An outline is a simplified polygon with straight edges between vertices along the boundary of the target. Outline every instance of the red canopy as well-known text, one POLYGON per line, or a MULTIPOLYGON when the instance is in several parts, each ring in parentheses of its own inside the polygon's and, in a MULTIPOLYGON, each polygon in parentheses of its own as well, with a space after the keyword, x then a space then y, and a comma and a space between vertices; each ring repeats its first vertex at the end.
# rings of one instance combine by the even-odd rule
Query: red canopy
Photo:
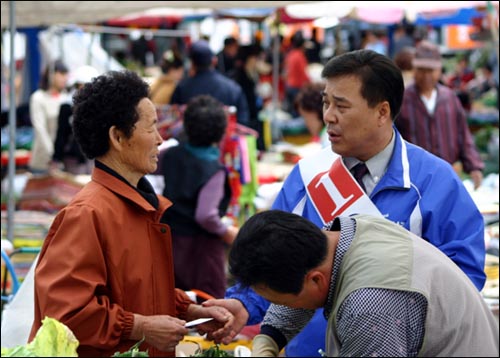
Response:
POLYGON ((182 21, 182 17, 178 15, 151 15, 140 14, 132 16, 124 16, 116 18, 111 19, 104 22, 105 25, 110 26, 123 27, 146 28, 170 28, 175 27, 178 23, 182 21))

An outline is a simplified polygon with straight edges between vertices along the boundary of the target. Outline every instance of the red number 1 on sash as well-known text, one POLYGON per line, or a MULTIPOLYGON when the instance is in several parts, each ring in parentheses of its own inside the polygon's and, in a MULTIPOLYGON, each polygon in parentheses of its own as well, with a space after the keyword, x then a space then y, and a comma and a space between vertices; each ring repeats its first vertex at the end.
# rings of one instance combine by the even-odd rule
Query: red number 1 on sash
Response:
POLYGON ((326 223, 345 212, 351 205, 365 194, 345 167, 342 165, 340 160, 335 160, 329 171, 320 173, 314 177, 312 181, 308 184, 307 189, 312 200, 323 220, 326 223))

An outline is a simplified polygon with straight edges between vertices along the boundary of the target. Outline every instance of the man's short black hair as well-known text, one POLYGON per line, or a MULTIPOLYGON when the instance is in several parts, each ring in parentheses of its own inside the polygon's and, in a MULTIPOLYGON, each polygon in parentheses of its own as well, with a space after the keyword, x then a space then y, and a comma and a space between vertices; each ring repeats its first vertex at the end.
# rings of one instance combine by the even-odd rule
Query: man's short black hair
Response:
POLYGON ((367 49, 362 49, 345 53, 334 57, 328 61, 322 71, 322 77, 327 79, 348 76, 356 76, 361 82, 361 94, 371 108, 384 101, 388 102, 390 106, 392 120, 395 120, 400 111, 403 99, 404 91, 404 84, 401 71, 389 57, 367 49))
POLYGON ((224 47, 227 46, 231 45, 236 44, 238 43, 237 39, 233 37, 227 37, 224 41, 224 47))
POLYGON ((278 292, 285 293, 298 294, 302 289, 305 277, 308 272, 318 266, 325 260, 327 253, 327 239, 325 233, 310 221, 298 215, 278 210, 268 210, 256 214, 249 218, 240 229, 229 254, 229 270, 236 280, 244 287, 260 284, 278 292))

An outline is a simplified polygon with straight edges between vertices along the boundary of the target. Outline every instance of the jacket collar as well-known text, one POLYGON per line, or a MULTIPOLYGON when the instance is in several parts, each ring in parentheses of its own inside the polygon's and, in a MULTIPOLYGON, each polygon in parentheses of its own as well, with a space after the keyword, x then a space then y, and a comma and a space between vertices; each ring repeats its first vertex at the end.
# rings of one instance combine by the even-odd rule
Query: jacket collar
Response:
POLYGON ((401 135, 393 125, 394 130, 395 140, 394 150, 390 160, 385 174, 374 190, 372 195, 381 190, 388 187, 406 190, 410 188, 410 164, 407 152, 407 146, 401 135))
POLYGON ((99 168, 95 167, 92 173, 92 180, 107 188, 109 190, 133 202, 147 212, 153 212, 157 211, 159 214, 163 214, 166 209, 172 205, 172 202, 166 198, 160 195, 158 195, 159 202, 158 209, 156 209, 130 185, 116 177, 99 168))

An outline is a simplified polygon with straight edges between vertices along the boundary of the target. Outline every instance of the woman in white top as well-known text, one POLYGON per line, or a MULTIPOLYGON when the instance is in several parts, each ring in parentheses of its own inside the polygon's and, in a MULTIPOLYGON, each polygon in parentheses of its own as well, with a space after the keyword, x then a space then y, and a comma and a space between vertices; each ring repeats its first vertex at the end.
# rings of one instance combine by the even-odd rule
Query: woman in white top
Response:
POLYGON ((65 89, 68 78, 68 69, 62 61, 56 60, 53 64, 49 65, 43 74, 41 79, 40 88, 33 93, 30 98, 30 116, 33 129, 33 139, 30 162, 29 163, 30 170, 34 173, 45 173, 48 171, 54 150, 54 144, 57 131, 58 116, 61 103, 66 99, 66 95, 65 89))

